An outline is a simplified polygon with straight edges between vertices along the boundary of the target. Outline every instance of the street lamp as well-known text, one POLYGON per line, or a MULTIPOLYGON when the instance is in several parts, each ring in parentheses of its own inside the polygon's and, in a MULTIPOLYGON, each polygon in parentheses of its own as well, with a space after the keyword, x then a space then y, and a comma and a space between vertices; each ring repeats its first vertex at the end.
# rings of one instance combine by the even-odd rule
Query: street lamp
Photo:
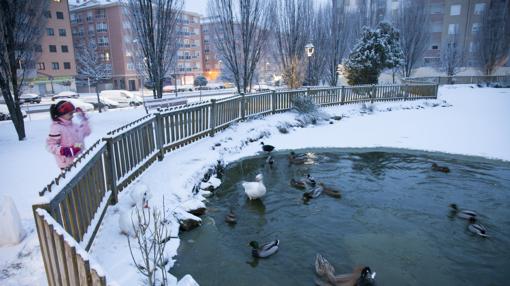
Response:
POLYGON ((308 76, 307 85, 310 85, 311 81, 311 58, 314 53, 315 49, 314 45, 311 43, 310 43, 305 46, 305 50, 308 57, 308 76))

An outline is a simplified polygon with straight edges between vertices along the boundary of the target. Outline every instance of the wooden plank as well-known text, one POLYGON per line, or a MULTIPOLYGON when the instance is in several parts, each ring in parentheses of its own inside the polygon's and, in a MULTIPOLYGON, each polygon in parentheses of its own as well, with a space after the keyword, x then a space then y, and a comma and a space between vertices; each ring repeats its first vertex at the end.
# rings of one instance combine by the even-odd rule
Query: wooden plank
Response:
POLYGON ((91 271, 92 285, 97 286, 106 286, 106 281, 105 277, 99 275, 95 269, 91 269, 91 271))
POLYGON ((48 245, 48 240, 46 239, 47 235, 45 226, 46 222, 43 217, 43 216, 36 213, 36 209, 34 206, 33 212, 34 210, 35 221, 41 249, 41 255, 42 255, 49 286, 56 285, 54 274, 53 266, 51 261, 49 248, 48 245))
POLYGON ((49 225, 46 221, 47 220, 43 220, 45 221, 44 225, 45 229, 45 239, 48 243, 48 255, 50 259, 55 285, 63 285, 62 277, 60 271, 60 266, 57 257, 57 255, 55 243, 53 236, 54 232, 54 227, 49 225))
POLYGON ((67 266, 68 274, 70 285, 79 285, 79 277, 76 259, 77 253, 76 255, 76 250, 75 248, 70 246, 69 244, 65 243, 64 246, 66 260, 67 266))
POLYGON ((70 280, 68 275, 68 271, 67 262, 65 254, 64 241, 63 235, 58 233, 54 232, 54 236, 57 256, 59 263, 61 276, 62 278, 62 285, 70 285, 70 280))
POLYGON ((77 261, 79 280, 79 285, 82 286, 92 286, 92 281, 90 271, 90 266, 89 261, 85 261, 82 257, 78 255, 77 257, 77 261))
POLYGON ((83 223, 83 218, 81 210, 79 200, 78 202, 78 197, 75 192, 71 192, 73 193, 70 193, 70 200, 72 201, 71 206, 72 206, 71 211, 72 212, 75 219, 76 228, 78 233, 79 240, 80 242, 83 237, 84 233, 84 229, 82 225, 83 223))
POLYGON ((74 212, 74 208, 72 204, 71 196, 72 192, 67 195, 65 201, 64 199, 64 203, 68 224, 69 222, 69 229, 68 231, 66 227, 66 231, 71 233, 70 234, 77 240, 79 240, 79 232, 77 227, 76 216, 74 212))

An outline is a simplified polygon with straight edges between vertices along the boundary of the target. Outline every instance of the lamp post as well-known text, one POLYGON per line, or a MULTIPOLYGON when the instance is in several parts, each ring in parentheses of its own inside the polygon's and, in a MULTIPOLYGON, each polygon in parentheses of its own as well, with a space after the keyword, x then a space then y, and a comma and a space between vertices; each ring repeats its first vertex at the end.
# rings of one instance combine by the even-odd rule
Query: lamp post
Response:
POLYGON ((314 53, 314 49, 315 49, 313 44, 311 43, 310 43, 305 46, 305 50, 308 57, 308 74, 307 85, 311 85, 311 58, 314 53))
MULTIPOLYGON (((147 115, 148 113, 148 111, 145 103, 144 90, 144 80, 145 76, 143 72, 142 74, 141 79, 141 91, 142 101, 144 108, 146 112, 147 115)), ((146 67, 147 64, 147 59, 145 56, 143 60, 146 67)), ((145 67, 144 68, 145 71, 145 67)))

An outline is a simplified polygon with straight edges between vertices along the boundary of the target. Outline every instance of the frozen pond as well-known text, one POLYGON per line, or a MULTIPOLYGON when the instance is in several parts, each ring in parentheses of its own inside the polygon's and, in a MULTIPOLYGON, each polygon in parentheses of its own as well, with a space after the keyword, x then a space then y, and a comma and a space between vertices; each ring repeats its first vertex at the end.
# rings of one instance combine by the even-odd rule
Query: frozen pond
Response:
POLYGON ((272 169, 267 165, 263 156, 247 158, 227 166, 222 185, 208 203, 208 212, 202 226, 188 233, 183 233, 177 262, 170 272, 179 278, 188 273, 201 285, 314 285, 314 260, 316 253, 321 253, 335 266, 337 274, 349 272, 357 265, 368 265, 376 272, 378 285, 506 285, 510 265, 510 164, 505 162, 450 155, 388 149, 320 149, 299 151, 309 153, 309 160, 304 165, 289 165, 286 152, 272 154, 276 161, 272 169), (325 185, 342 191, 341 200, 324 194, 304 205, 302 198, 303 191, 289 186, 290 178, 303 178, 309 173, 325 185), (490 238, 484 239, 468 232, 466 220, 450 217, 449 203, 457 203, 459 207, 476 210, 479 214, 479 222, 487 227, 490 238), (280 239, 280 251, 266 259, 253 260, 248 243, 252 240, 265 241, 280 239), (243 191, 242 180, 253 181, 257 173, 263 173, 267 193, 261 200, 249 201, 243 191), (223 220, 231 207, 237 214, 237 224, 231 227, 223 220), (433 161, 452 170, 448 174, 432 171, 430 166, 433 161))

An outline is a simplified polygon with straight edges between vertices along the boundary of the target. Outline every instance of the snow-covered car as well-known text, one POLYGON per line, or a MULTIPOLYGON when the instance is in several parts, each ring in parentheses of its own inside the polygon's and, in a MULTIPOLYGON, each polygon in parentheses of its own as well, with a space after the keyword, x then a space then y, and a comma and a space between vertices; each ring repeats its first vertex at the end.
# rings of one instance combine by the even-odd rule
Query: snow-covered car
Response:
POLYGON ((254 85, 254 90, 258 92, 270 91, 274 91, 275 89, 275 87, 262 84, 260 85, 254 85))
MULTIPOLYGON (((116 108, 120 107, 120 103, 114 100, 100 96, 99 99, 100 102, 103 107, 112 108, 116 108)), ((91 104, 95 107, 96 107, 99 105, 97 99, 97 97, 87 97, 87 99, 83 98, 83 102, 84 101, 91 104)))
POLYGON ((136 95, 129 91, 125 90, 103 90, 100 94, 100 98, 108 99, 116 102, 120 104, 128 104, 131 106, 137 106, 143 104, 143 99, 139 96, 136 95))
POLYGON ((72 103, 75 107, 75 108, 79 108, 86 112, 95 110, 94 109, 94 106, 91 104, 78 99, 70 98, 67 98, 63 99, 58 99, 55 101, 54 102, 55 104, 62 100, 68 101, 72 103))
POLYGON ((71 91, 63 91, 57 94, 52 96, 51 99, 52 100, 64 99, 69 98, 79 98, 79 94, 75 92, 71 91))
MULTIPOLYGON (((11 118, 7 105, 3 104, 0 104, 0 121, 4 120, 8 120, 11 118)), ((27 114, 25 110, 21 109, 22 114, 24 118, 27 117, 27 114)))
POLYGON ((19 98, 22 103, 40 103, 41 101, 41 96, 37 94, 33 93, 27 93, 20 95, 20 97, 19 98))

